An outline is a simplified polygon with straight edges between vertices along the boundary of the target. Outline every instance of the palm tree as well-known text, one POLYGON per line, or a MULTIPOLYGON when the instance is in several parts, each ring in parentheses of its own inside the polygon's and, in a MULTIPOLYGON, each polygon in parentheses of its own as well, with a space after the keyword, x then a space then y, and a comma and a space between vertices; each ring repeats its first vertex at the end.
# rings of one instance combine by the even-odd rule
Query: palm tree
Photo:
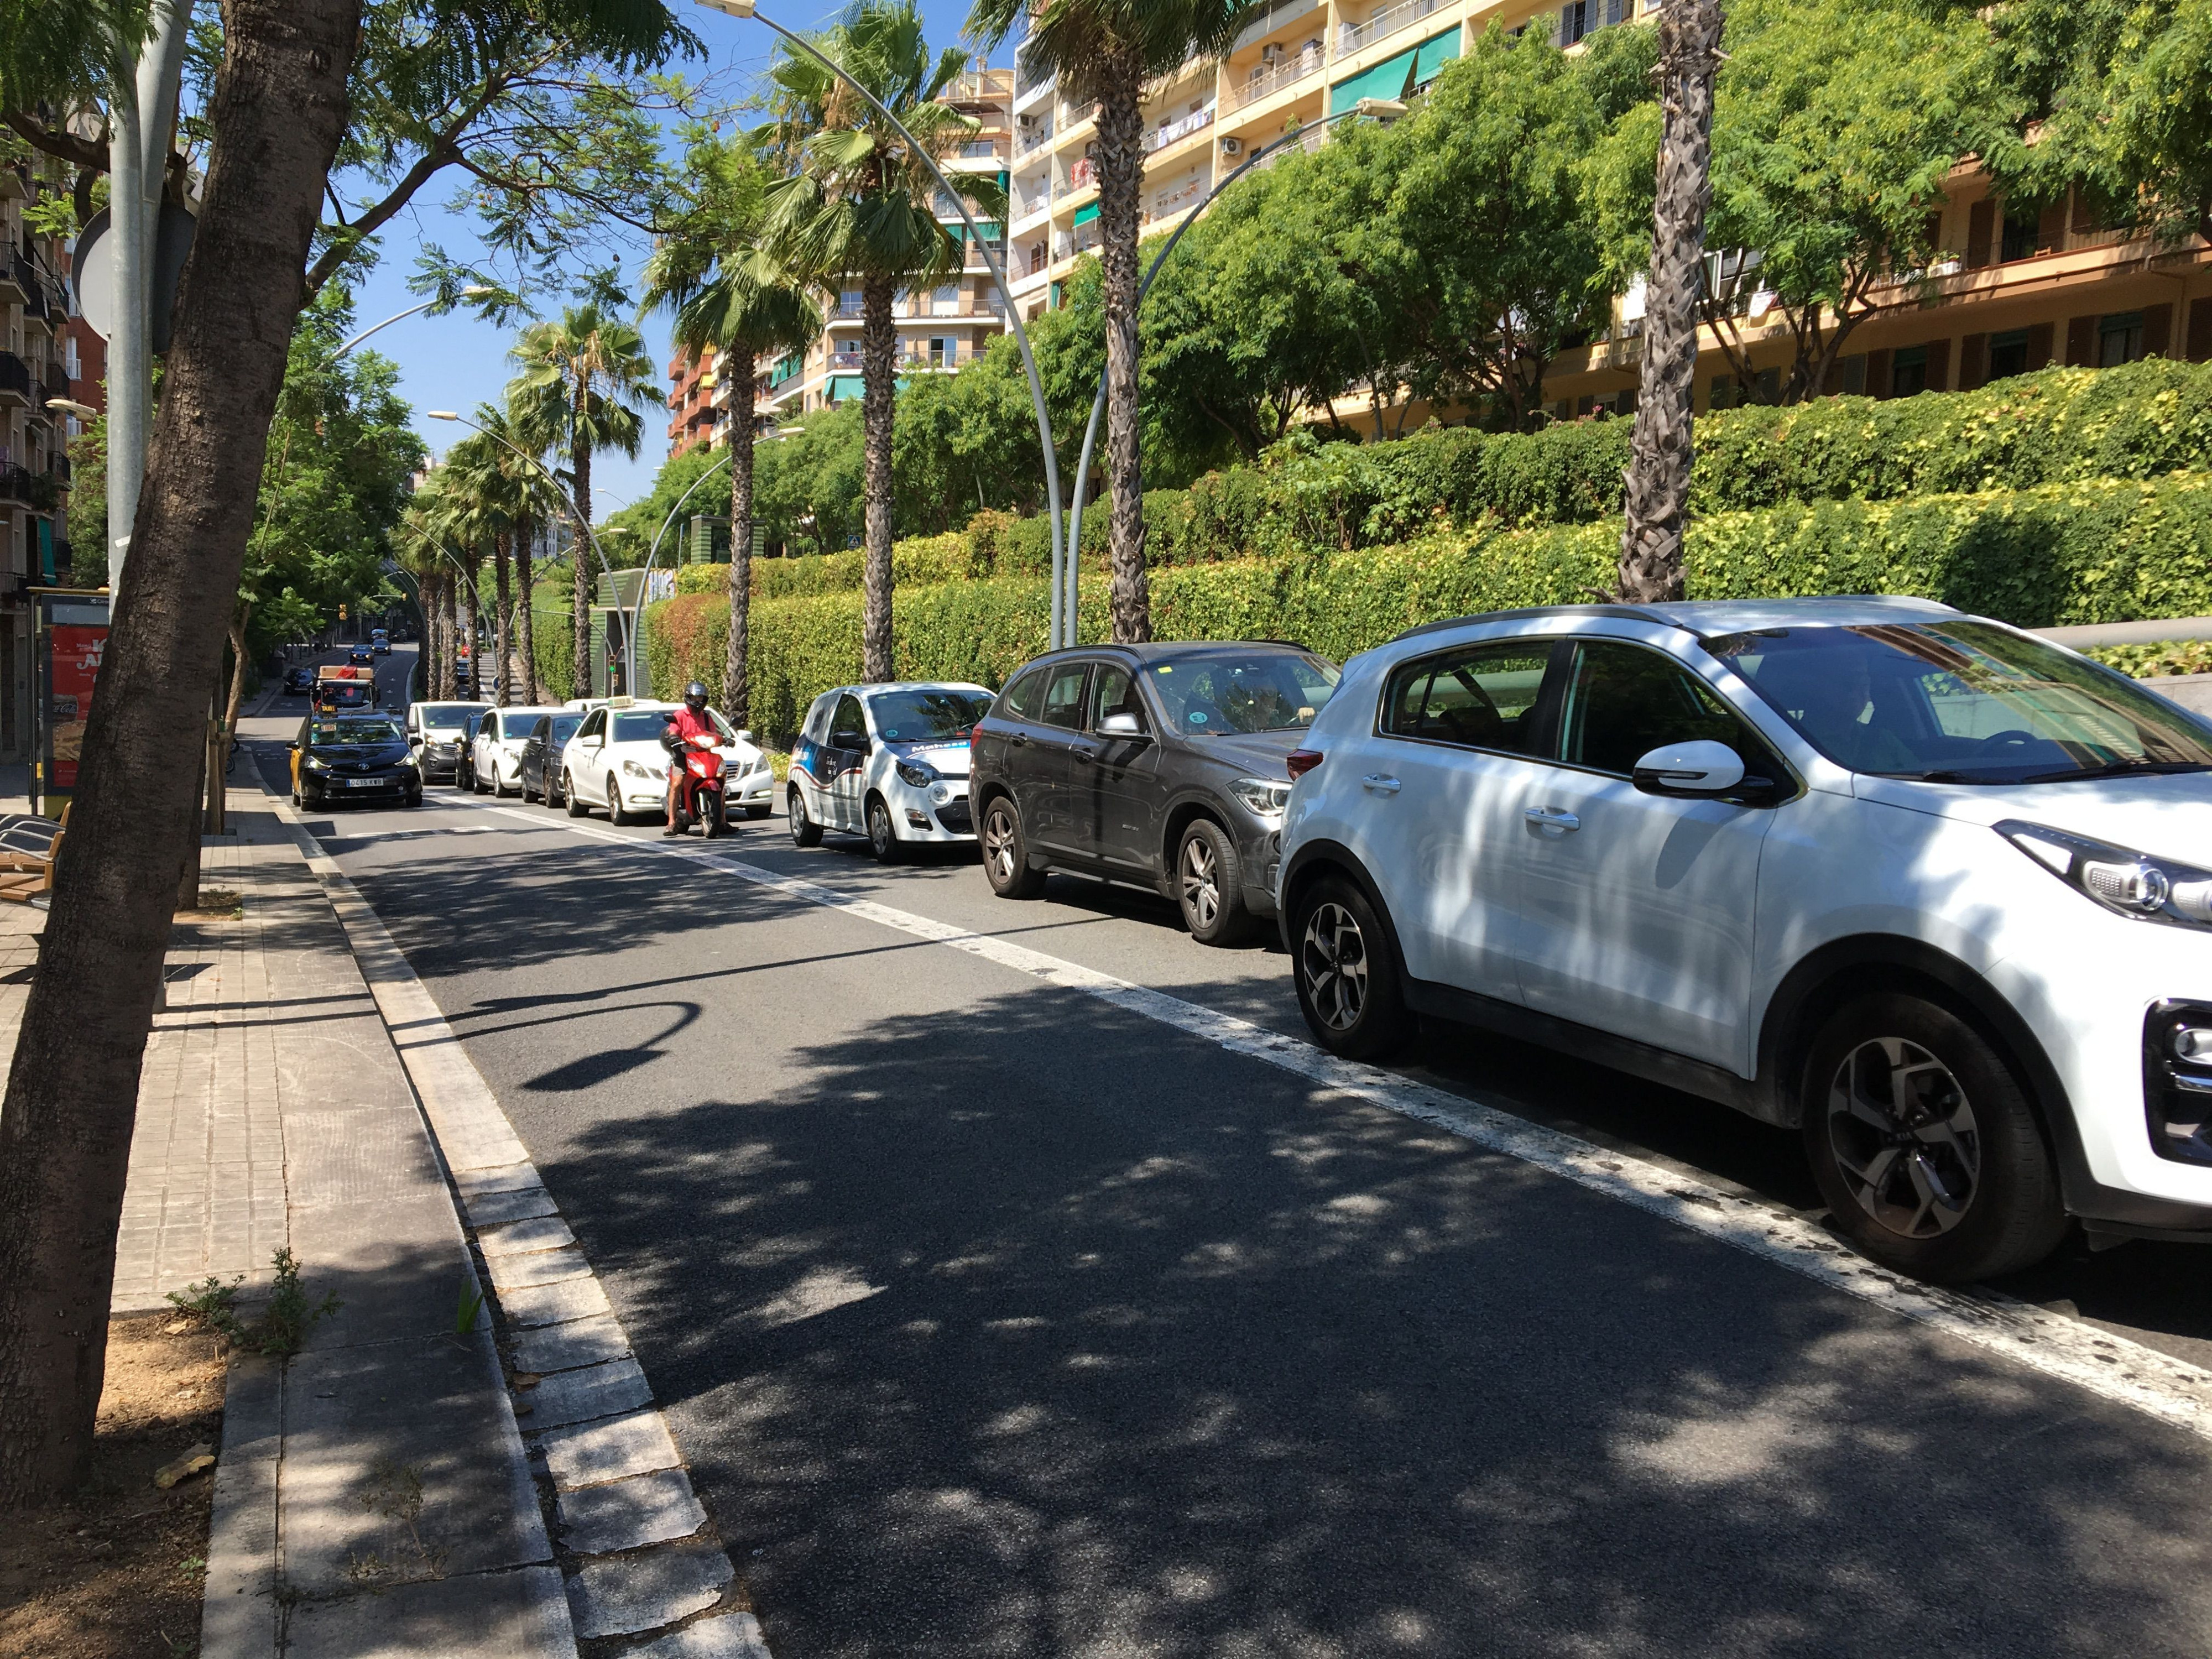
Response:
POLYGON ((999 44, 1024 18, 1029 27, 1022 56, 1030 72, 1054 72, 1066 97, 1095 100, 1100 249, 1106 316, 1108 391, 1106 478, 1110 495, 1111 611, 1116 642, 1140 642, 1152 639, 1139 454, 1139 337, 1140 198, 1144 141, 1142 100, 1146 82, 1194 57, 1226 52, 1240 30, 1267 8, 1267 0, 974 0, 968 24, 969 35, 988 47, 999 44))
POLYGON ((1629 603, 1678 600, 1683 597, 1682 550, 1692 457, 1692 398, 1704 264, 1705 217, 1711 197, 1710 163, 1713 94, 1723 25, 1722 0, 1666 0, 1658 22, 1662 129, 1640 383, 1626 481, 1626 507, 1618 572, 1618 597, 1629 603))
POLYGON ((526 446, 518 423, 499 408, 480 404, 472 418, 483 432, 457 443, 447 459, 447 489, 465 508, 465 539, 476 546, 489 543, 494 552, 495 609, 494 618, 494 696, 499 706, 534 702, 533 675, 526 669, 518 687, 514 588, 510 580, 510 558, 520 560, 524 617, 520 656, 527 663, 533 646, 528 634, 529 539, 534 532, 532 497, 542 486, 541 477, 515 450, 526 446))
POLYGON ((416 579, 423 619, 423 674, 427 697, 449 700, 454 696, 450 628, 447 623, 451 596, 447 567, 430 525, 429 502, 419 495, 405 510, 393 537, 398 559, 416 579))
POLYGON ((459 604, 457 628, 459 641, 453 651, 457 695, 474 701, 482 691, 481 654, 477 648, 481 570, 481 546, 477 538, 483 533, 483 518, 467 492, 465 473, 456 474, 449 459, 434 469, 417 497, 428 496, 426 526, 456 563, 454 586, 459 604), (468 675, 465 686, 459 682, 459 659, 465 648, 468 657, 468 675))
POLYGON ((525 450, 565 449, 569 458, 574 526, 573 605, 574 672, 577 696, 589 695, 591 685, 590 615, 592 589, 589 538, 592 458, 596 451, 611 450, 629 458, 638 454, 642 434, 640 410, 664 403, 638 328, 588 304, 565 309, 562 318, 527 327, 510 354, 521 370, 507 389, 507 406, 517 431, 528 434, 525 450))
MULTIPOLYGON (((766 188, 768 229, 784 267, 824 282, 857 281, 861 293, 865 516, 864 673, 873 680, 892 677, 892 434, 897 369, 892 306, 902 285, 918 287, 957 276, 965 264, 962 242, 938 222, 939 187, 927 161, 894 126, 823 66, 787 44, 771 70, 770 122, 757 137, 787 172, 766 188)), ((942 99, 969 59, 956 48, 932 58, 914 0, 863 0, 814 43, 888 108, 930 160, 945 156, 981 127, 942 99)), ((993 178, 963 179, 965 193, 986 213, 1004 216, 1004 192, 993 178)))
POLYGON ((687 172, 696 194, 680 224, 659 244, 644 270, 645 307, 672 310, 676 348, 695 355, 719 351, 720 379, 729 387, 732 553, 728 583, 730 616, 721 704, 729 720, 749 726, 749 605, 756 436, 755 399, 760 358, 805 349, 823 326, 817 308, 764 245, 766 179, 749 149, 701 133, 690 147, 687 172))

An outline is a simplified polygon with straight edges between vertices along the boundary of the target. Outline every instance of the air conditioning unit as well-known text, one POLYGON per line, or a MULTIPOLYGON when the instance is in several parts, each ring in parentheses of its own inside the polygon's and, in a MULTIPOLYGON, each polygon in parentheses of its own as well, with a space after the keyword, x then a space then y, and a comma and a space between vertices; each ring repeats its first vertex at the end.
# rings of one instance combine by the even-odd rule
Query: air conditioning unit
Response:
POLYGON ((1221 151, 1226 156, 1234 157, 1241 155, 1243 146, 1243 140, 1236 136, 1224 137, 1221 141, 1221 151))
POLYGON ((1261 62, 1264 64, 1273 64, 1282 52, 1280 44, 1271 42, 1263 46, 1261 62))

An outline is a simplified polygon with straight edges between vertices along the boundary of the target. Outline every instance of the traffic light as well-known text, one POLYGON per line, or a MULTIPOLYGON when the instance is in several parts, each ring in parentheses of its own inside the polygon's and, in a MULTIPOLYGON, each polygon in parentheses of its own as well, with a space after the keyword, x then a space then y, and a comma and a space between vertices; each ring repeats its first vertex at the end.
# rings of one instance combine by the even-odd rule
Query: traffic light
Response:
POLYGON ((337 608, 337 619, 342 623, 348 620, 348 608, 346 605, 342 603, 337 608))

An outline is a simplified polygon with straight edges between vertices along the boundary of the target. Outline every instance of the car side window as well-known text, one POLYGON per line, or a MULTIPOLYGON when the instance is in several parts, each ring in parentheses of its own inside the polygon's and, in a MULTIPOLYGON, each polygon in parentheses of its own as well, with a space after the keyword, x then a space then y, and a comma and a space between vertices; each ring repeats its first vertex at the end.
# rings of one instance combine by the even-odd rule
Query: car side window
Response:
POLYGON ((827 744, 830 715, 836 705, 835 694, 825 694, 811 706, 802 732, 809 740, 819 744, 827 744))
POLYGON ((1091 665, 1079 662, 1057 665, 1047 675, 1038 720, 1044 725, 1072 730, 1080 730, 1083 721, 1084 691, 1091 665))
POLYGON ((1116 714, 1134 716, 1140 732, 1150 728, 1133 676, 1128 669, 1120 664, 1100 664, 1094 677, 1091 693, 1090 728, 1096 732, 1105 718, 1116 714))
POLYGON ((1558 758, 1569 763, 1625 776, 1632 773, 1638 760, 1655 748, 1698 740, 1717 741, 1737 751, 1750 772, 1772 776, 1776 772, 1765 746, 1709 684, 1671 658, 1647 647, 1619 641, 1578 641, 1562 706, 1558 758))
POLYGON ((1547 640, 1471 644, 1403 665, 1392 674, 1386 690, 1382 730, 1389 735, 1523 755, 1534 755, 1537 703, 1553 647, 1547 640))
POLYGON ((848 694, 840 698, 832 723, 830 743, 832 747, 851 750, 866 750, 868 746, 865 716, 858 698, 848 694))
POLYGON ((577 733, 578 738, 586 742, 596 741, 599 737, 604 727, 605 710, 593 710, 587 717, 577 733))
POLYGON ((1034 670, 1019 677, 1001 694, 1006 717, 1035 722, 1040 716, 1047 670, 1034 670))

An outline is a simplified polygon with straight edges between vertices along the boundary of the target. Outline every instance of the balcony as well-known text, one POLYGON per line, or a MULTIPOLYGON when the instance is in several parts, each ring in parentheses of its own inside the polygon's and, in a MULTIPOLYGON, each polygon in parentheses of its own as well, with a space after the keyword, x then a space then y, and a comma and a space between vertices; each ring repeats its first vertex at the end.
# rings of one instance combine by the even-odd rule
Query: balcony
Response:
POLYGON ((1231 111, 1241 110, 1267 97, 1284 88, 1318 73, 1324 66, 1327 56, 1316 43, 1292 57, 1279 59, 1273 65, 1255 68, 1244 82, 1232 88, 1227 100, 1231 111))
POLYGON ((1148 138, 1146 147, 1148 152, 1157 152, 1212 125, 1216 113, 1212 106, 1188 113, 1178 119, 1158 128, 1148 138))
POLYGON ((11 352, 0 350, 0 407, 12 401, 18 406, 27 407, 33 403, 33 382, 27 366, 23 360, 11 352))
POLYGON ((39 291, 35 277, 28 263, 20 252, 11 248, 0 248, 0 304, 21 306, 33 295, 39 291))
POLYGON ((1098 176, 1097 164, 1094 159, 1085 156, 1075 161, 1069 171, 1069 183, 1066 193, 1070 194, 1096 186, 1098 176))
POLYGON ((29 505, 33 496, 33 476, 27 468, 17 465, 0 466, 0 501, 29 505))
POLYGON ((1017 140, 1016 149, 1018 155, 1025 155, 1052 139, 1055 131, 1054 124, 1048 120, 1035 124, 1021 131, 1017 140))
POLYGON ((1208 185, 1203 177, 1192 179, 1176 189, 1162 192, 1154 198, 1146 215, 1149 220, 1163 219, 1188 209, 1204 198, 1208 185))
POLYGON ((1398 0, 1397 3, 1376 10, 1360 25, 1346 24, 1340 28, 1338 57, 1350 56, 1437 13, 1443 0, 1398 0))

